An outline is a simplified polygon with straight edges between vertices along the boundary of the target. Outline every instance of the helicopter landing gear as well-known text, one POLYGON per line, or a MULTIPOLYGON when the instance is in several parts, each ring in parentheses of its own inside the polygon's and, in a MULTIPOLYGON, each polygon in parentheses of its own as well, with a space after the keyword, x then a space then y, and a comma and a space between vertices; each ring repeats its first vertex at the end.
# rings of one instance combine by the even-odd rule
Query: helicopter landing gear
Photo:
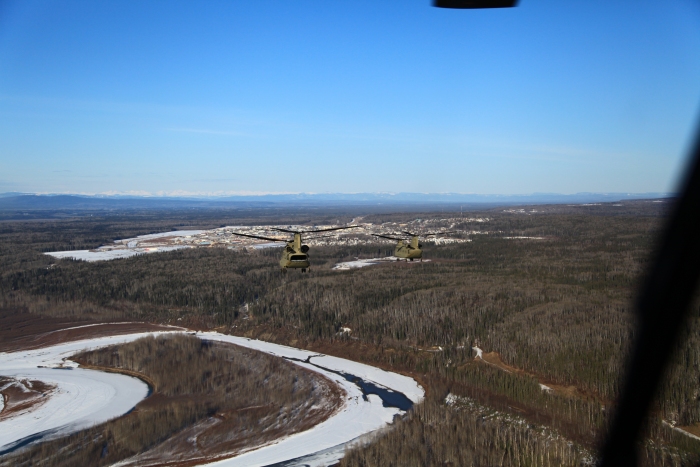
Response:
POLYGON ((303 267, 301 270, 302 273, 305 273, 306 271, 305 267, 304 269, 303 267))
POLYGON ((415 260, 412 258, 410 258, 411 263, 413 261, 415 260))

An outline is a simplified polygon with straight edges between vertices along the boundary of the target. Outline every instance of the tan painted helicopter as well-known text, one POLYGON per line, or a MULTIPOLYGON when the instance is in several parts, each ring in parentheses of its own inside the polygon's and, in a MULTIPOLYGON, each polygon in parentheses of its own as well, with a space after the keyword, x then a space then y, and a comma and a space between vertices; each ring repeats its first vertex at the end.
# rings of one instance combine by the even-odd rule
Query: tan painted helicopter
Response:
POLYGON ((300 269, 303 274, 310 268, 309 255, 308 256, 309 246, 302 243, 302 234, 333 231, 347 229, 356 228, 360 226, 348 226, 346 227, 338 227, 334 228, 305 231, 296 231, 278 228, 273 228, 272 230, 293 234, 293 238, 291 241, 282 239, 232 232, 230 234, 275 242, 283 242, 288 243, 284 249, 279 263, 282 269, 285 274, 289 268, 296 269, 300 269))
POLYGON ((426 237, 450 233, 452 232, 442 232, 432 233, 421 235, 403 231, 401 233, 411 236, 410 242, 400 238, 377 234, 372 234, 374 236, 397 241, 397 244, 394 251, 394 255, 398 261, 401 259, 405 259, 408 261, 414 261, 414 259, 418 259, 422 262, 423 245, 419 241, 419 237, 426 237))

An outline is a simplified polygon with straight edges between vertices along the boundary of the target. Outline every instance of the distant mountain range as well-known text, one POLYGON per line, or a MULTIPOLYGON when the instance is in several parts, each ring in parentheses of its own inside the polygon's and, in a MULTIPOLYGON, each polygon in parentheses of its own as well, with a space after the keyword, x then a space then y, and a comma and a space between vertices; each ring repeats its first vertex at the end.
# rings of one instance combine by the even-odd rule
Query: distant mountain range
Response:
POLYGON ((362 193, 353 194, 337 193, 313 194, 282 194, 212 197, 150 197, 117 195, 113 196, 98 195, 92 196, 65 194, 36 194, 11 192, 13 193, 0 193, 0 210, 49 210, 156 209, 203 208, 220 208, 240 206, 282 206, 286 205, 309 206, 434 205, 493 205, 570 204, 613 202, 624 200, 667 198, 675 196, 671 193, 578 193, 574 194, 538 193, 523 195, 491 195, 444 193, 362 193))

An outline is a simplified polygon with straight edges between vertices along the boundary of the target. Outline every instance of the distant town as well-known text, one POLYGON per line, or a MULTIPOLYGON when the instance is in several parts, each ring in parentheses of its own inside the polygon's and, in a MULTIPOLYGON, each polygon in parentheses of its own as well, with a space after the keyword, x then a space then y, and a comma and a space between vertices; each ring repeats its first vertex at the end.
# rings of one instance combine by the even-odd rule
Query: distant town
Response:
MULTIPOLYGON (((235 250, 250 248, 255 249, 281 247, 291 239, 291 235, 274 229, 298 231, 320 230, 348 226, 344 225, 257 225, 255 226, 229 226, 208 230, 191 230, 175 231, 144 235, 133 238, 116 240, 113 244, 105 245, 93 250, 83 250, 47 253, 58 258, 69 258, 96 261, 129 257, 139 254, 170 251, 185 248, 226 248, 235 250), (236 235, 233 232, 251 235, 280 239, 276 242, 236 235)), ((380 235, 409 239, 409 233, 420 236, 423 243, 439 245, 471 242, 470 236, 497 233, 486 230, 465 230, 458 227, 470 223, 489 223, 489 218, 457 218, 439 219, 417 219, 406 223, 388 222, 379 224, 363 223, 361 218, 354 219, 349 225, 356 225, 356 228, 326 232, 310 233, 302 235, 303 242, 311 246, 348 246, 370 244, 392 244, 397 242, 392 240, 375 236, 380 235)))

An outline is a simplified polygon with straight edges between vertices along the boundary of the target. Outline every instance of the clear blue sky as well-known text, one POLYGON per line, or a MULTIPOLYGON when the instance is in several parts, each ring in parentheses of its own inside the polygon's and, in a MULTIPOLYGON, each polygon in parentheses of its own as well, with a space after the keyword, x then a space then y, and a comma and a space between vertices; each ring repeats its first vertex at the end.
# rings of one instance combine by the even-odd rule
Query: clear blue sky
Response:
POLYGON ((673 191, 700 111, 700 7, 697 2, 522 0, 518 9, 482 11, 438 10, 428 0, 376 1, 264 0, 191 2, 0 0, 0 191, 99 193, 396 192, 450 192, 496 194, 673 191))

